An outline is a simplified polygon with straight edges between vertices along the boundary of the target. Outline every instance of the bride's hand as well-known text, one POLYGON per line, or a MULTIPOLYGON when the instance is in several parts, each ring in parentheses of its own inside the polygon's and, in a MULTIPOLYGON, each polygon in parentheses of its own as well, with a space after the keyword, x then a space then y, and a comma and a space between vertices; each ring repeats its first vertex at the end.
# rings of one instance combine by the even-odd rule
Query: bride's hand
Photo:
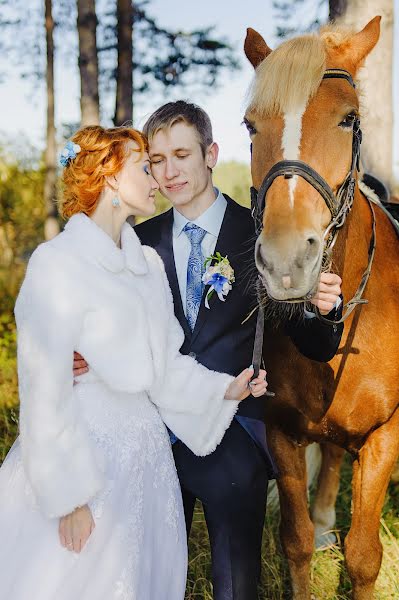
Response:
POLYGON ((59 523, 59 536, 62 547, 63 546, 67 549, 78 553, 82 550, 95 526, 94 520, 90 508, 86 505, 76 508, 73 512, 60 518, 59 523))
POLYGON ((259 397, 265 394, 267 388, 266 375, 266 370, 260 370, 257 378, 251 381, 254 371, 252 367, 251 367, 244 370, 228 387, 225 394, 225 399, 240 401, 246 398, 251 394, 255 397, 259 397))

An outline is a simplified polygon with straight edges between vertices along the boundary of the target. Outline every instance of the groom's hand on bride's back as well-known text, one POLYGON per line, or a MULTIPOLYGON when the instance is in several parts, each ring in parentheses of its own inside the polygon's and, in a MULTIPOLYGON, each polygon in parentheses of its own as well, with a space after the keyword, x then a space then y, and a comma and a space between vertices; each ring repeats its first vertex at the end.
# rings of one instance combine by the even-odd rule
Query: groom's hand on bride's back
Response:
POLYGON ((90 370, 87 363, 83 357, 77 352, 74 352, 73 369, 73 374, 74 378, 86 373, 90 370))

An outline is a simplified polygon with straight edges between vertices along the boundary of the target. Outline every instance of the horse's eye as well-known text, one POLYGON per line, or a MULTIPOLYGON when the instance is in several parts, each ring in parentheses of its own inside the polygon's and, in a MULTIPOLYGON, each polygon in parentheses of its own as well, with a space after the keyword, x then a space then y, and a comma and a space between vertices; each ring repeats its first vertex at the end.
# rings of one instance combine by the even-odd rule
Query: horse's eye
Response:
POLYGON ((247 129, 250 136, 254 135, 257 133, 256 129, 253 124, 249 122, 245 117, 243 121, 247 129))
POLYGON ((353 125, 357 118, 357 114, 354 112, 350 112, 339 124, 339 126, 344 129, 350 129, 354 126, 353 125))

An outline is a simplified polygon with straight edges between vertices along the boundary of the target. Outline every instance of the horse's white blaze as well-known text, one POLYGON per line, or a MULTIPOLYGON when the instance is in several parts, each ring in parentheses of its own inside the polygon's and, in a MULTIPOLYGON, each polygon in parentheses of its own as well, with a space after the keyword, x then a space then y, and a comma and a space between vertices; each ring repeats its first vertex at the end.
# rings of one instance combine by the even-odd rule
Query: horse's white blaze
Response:
MULTIPOLYGON (((300 148, 302 133, 302 120, 305 108, 305 106, 302 106, 293 111, 286 112, 284 115, 284 128, 282 138, 282 142, 283 158, 286 160, 298 160, 300 155, 300 148)), ((294 207, 294 194, 297 182, 297 176, 295 176, 288 180, 289 193, 291 206, 294 207)))

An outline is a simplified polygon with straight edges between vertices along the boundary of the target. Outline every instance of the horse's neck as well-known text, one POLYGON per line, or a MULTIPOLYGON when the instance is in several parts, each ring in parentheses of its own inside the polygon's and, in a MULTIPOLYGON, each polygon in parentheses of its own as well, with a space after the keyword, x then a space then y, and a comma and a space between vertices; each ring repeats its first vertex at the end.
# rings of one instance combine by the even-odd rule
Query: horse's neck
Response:
POLYGON ((364 271, 368 263, 368 256, 369 244, 372 233, 372 213, 367 201, 356 185, 354 201, 352 209, 342 230, 338 233, 338 237, 333 255, 333 268, 343 278, 343 292, 346 301, 350 299, 354 294, 364 271))

